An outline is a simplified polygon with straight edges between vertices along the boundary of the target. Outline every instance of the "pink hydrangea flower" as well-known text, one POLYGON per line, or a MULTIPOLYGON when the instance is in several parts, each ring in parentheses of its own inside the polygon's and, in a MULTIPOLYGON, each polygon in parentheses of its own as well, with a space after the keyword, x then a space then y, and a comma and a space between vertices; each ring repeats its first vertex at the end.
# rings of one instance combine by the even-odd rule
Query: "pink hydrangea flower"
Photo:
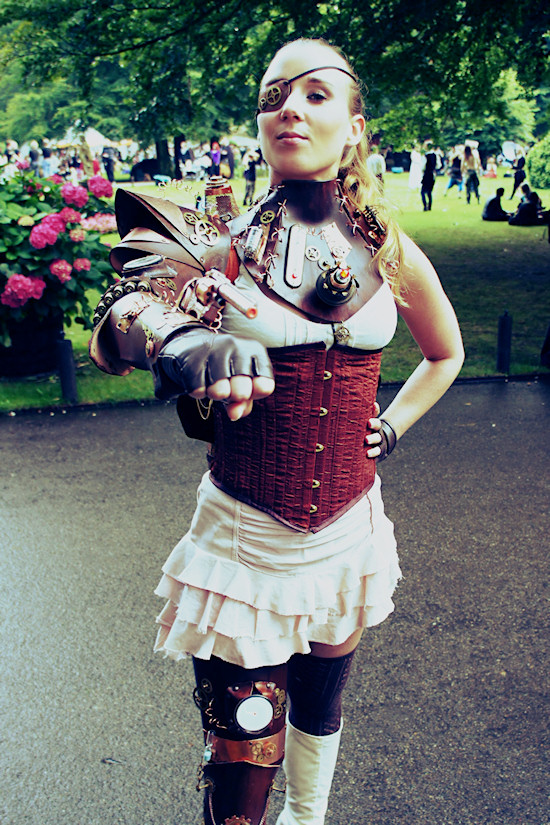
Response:
POLYGON ((80 223, 82 220, 82 214, 76 210, 71 207, 66 206, 58 213, 63 219, 67 223, 80 223))
POLYGON ((73 263, 73 267, 75 271, 89 271, 91 268, 91 261, 86 258, 76 258, 73 263))
POLYGON ((101 234, 113 232, 117 231, 116 219, 114 215, 105 213, 97 213, 82 220, 82 226, 86 229, 92 231, 96 231, 101 234))
POLYGON ((51 263, 49 267, 51 273, 57 277, 61 283, 64 283, 71 279, 72 265, 67 261, 63 259, 57 259, 51 263))
POLYGON ((30 161, 27 159, 21 159, 16 162, 16 167, 20 170, 24 170, 29 168, 30 166, 30 161))
POLYGON ((85 240, 86 235, 85 230, 80 227, 70 230, 69 235, 70 239, 75 242, 80 242, 85 240))
POLYGON ((31 298, 40 299, 46 287, 46 283, 40 278, 33 278, 17 273, 10 276, 7 280, 4 291, 0 297, 1 303, 12 308, 18 308, 22 306, 31 298))
POLYGON ((42 249, 49 245, 54 245, 58 238, 58 232, 50 226, 41 224, 32 227, 29 238, 30 244, 37 249, 42 249))
POLYGON ((79 208, 82 208, 87 202, 89 198, 88 192, 84 187, 72 184, 73 183, 65 183, 61 189, 61 193, 64 200, 68 205, 73 204, 79 208))
POLYGON ((89 191, 97 197, 112 197, 113 193, 113 188, 111 182, 99 175, 97 175, 90 178, 87 183, 89 191))
POLYGON ((64 181, 63 177, 57 174, 53 174, 46 179, 50 181, 57 184, 63 183, 64 181))
POLYGON ((46 226, 54 230, 55 232, 60 233, 64 232, 66 228, 66 222, 63 218, 60 213, 54 213, 47 215, 42 219, 40 223, 42 226, 46 226))

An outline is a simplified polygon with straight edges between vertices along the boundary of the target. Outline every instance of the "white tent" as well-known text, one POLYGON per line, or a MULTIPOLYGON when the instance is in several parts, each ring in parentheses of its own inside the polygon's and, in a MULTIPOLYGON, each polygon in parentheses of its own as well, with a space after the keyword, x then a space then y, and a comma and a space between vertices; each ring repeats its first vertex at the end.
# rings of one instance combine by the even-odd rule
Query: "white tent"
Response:
MULTIPOLYGON (((100 153, 105 146, 112 145, 112 141, 107 138, 94 128, 90 127, 84 131, 84 137, 93 154, 100 153)), ((58 142, 58 146, 77 146, 81 141, 81 137, 82 133, 73 127, 70 127, 67 131, 62 140, 58 142)))

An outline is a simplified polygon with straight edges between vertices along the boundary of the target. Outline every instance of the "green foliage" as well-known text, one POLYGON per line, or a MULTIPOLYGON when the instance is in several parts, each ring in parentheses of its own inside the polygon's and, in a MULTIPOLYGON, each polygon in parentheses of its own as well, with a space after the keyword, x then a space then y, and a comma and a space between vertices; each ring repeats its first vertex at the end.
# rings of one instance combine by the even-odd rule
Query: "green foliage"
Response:
POLYGON ((258 0, 253 5, 246 0, 162 0, 158 3, 110 0, 2 0, 0 16, 0 64, 19 61, 27 84, 41 84, 62 78, 81 91, 75 98, 89 104, 81 118, 84 125, 102 126, 89 118, 103 110, 120 133, 148 144, 178 134, 201 140, 226 132, 246 119, 252 129, 257 85, 267 61, 278 47, 293 36, 324 37, 344 49, 369 90, 368 107, 377 131, 383 129, 396 148, 429 135, 432 139, 484 130, 489 121, 495 134, 503 112, 508 137, 525 141, 532 130, 532 92, 548 87, 549 14, 547 0, 502 0, 497 5, 477 0, 391 0, 312 2, 308 0, 258 0), (110 88, 119 107, 100 101, 110 88), (509 106, 513 99, 512 78, 517 87, 516 104, 509 106), (101 75, 111 74, 112 84, 103 83, 101 75), (510 81, 502 80, 508 69, 510 81))
POLYGON ((538 189, 543 188, 550 188, 550 134, 544 138, 532 148, 527 157, 527 170, 529 179, 532 186, 538 189))

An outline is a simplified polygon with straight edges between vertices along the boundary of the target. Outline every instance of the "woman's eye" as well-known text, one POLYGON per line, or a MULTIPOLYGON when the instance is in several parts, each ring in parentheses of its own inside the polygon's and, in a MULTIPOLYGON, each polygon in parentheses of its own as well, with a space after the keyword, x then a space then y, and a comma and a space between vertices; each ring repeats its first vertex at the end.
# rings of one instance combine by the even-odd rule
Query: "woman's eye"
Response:
POLYGON ((307 96, 309 100, 313 100, 315 102, 320 102, 326 100, 326 95, 320 92, 314 92, 307 96))

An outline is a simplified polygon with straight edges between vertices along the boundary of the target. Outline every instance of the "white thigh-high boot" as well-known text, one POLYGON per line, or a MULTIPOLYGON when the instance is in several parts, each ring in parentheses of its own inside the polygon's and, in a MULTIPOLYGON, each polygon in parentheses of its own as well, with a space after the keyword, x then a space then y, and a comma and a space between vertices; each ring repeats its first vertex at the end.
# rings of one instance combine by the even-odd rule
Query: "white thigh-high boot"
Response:
POLYGON ((284 807, 277 820, 277 825, 323 825, 339 748, 342 726, 337 732, 324 736, 316 736, 305 733, 297 729, 288 720, 286 732, 285 754, 283 765, 286 777, 286 795, 284 807))

